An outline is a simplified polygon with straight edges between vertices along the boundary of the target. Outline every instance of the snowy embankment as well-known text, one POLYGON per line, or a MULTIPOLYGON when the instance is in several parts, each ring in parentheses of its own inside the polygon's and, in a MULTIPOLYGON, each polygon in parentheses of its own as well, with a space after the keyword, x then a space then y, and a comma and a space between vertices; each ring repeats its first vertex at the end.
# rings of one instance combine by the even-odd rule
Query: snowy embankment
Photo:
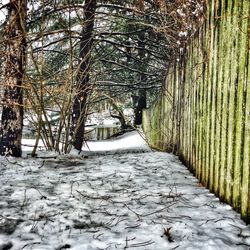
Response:
POLYGON ((178 160, 175 156, 166 153, 150 152, 146 145, 138 134, 133 133, 112 141, 89 144, 90 149, 100 151, 116 150, 119 143, 120 154, 103 155, 90 155, 87 159, 71 155, 59 156, 55 158, 20 159, 1 159, 0 194, 0 249, 72 249, 76 250, 121 249, 161 250, 172 249, 249 249, 250 243, 250 228, 240 219, 240 215, 232 210, 230 206, 222 203, 212 194, 198 183, 185 167, 178 160), (120 150, 131 151, 130 142, 136 152, 141 149, 144 153, 130 153, 122 154, 120 150))
POLYGON ((133 131, 131 132, 123 135, 113 139, 98 141, 90 141, 84 146, 83 150, 83 154, 91 155, 96 154, 106 154, 123 153, 134 152, 132 153, 139 152, 144 152, 151 151, 144 139, 144 136, 142 132, 133 131))

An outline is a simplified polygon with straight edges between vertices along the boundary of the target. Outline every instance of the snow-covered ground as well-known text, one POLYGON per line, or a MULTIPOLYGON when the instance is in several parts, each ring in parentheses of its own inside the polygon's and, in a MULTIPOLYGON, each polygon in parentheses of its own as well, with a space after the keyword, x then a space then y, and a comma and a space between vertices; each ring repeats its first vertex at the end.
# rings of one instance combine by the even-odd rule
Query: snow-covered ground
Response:
POLYGON ((121 136, 117 139, 117 138, 107 140, 97 141, 89 141, 83 148, 83 154, 87 155, 92 154, 112 154, 117 153, 140 152, 151 151, 147 144, 145 142, 144 136, 142 132, 132 131, 132 132, 125 134, 121 136))
MULTIPOLYGON (((118 119, 116 118, 111 117, 111 113, 116 113, 114 110, 114 112, 111 110, 104 110, 101 112, 96 113, 98 112, 93 113, 87 117, 86 125, 91 125, 91 126, 95 125, 110 126, 119 125, 120 123, 118 119)), ((125 119, 128 123, 132 123, 132 122, 134 118, 134 113, 133 109, 129 108, 125 108, 123 111, 123 114, 125 119)))
MULTIPOLYGON (((19 160, 12 158, 1 158, 0 195, 0 249, 34 249, 38 250, 61 249, 87 250, 110 249, 128 249, 155 250, 178 249, 250 249, 250 225, 246 226, 239 214, 232 210, 230 206, 222 203, 212 194, 200 184, 178 160, 175 156, 166 153, 152 152, 146 145, 141 136, 134 132, 112 141, 89 143, 90 150, 97 150, 100 154, 90 154, 87 158, 71 155, 64 155, 53 157, 49 154, 37 159, 24 158, 19 160), (116 152, 119 145, 119 154, 105 154, 110 150, 116 152)), ((87 154, 87 148, 83 154, 87 154)))

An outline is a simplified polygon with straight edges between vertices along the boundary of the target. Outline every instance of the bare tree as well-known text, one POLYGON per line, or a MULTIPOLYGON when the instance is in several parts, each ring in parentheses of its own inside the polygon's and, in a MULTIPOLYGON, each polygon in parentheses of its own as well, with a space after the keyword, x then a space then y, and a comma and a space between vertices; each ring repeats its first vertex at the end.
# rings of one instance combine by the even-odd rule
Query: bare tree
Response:
POLYGON ((7 21, 5 26, 4 35, 4 45, 5 49, 4 58, 4 66, 3 81, 2 85, 4 89, 4 94, 1 103, 3 105, 0 132, 0 155, 9 155, 17 157, 20 157, 22 152, 21 147, 21 143, 23 123, 23 102, 22 87, 24 79, 24 75, 26 47, 25 31, 27 10, 27 4, 26 0, 12 0, 7 4, 8 14, 7 21))

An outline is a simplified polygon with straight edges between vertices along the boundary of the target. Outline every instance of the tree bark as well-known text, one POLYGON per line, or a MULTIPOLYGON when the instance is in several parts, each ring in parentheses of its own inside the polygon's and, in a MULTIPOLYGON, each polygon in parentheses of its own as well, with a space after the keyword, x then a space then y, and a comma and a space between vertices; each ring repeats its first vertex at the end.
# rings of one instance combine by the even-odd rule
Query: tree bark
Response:
POLYGON ((76 94, 74 100, 73 106, 72 123, 74 132, 73 139, 73 145, 76 150, 81 150, 83 144, 85 127, 85 123, 87 112, 87 99, 89 95, 91 90, 89 82, 90 74, 90 63, 91 53, 93 41, 93 35, 95 14, 96 8, 96 0, 86 0, 84 7, 84 21, 81 35, 80 50, 79 57, 80 61, 79 70, 77 77, 76 90, 76 94))
POLYGON ((26 0, 11 0, 7 7, 8 9, 8 20, 4 32, 5 53, 4 54, 4 77, 2 86, 4 86, 4 94, 1 102, 3 106, 0 131, 0 155, 8 155, 16 157, 21 157, 22 152, 21 147, 21 143, 23 123, 23 99, 22 88, 24 77, 24 72, 26 52, 25 26, 27 13, 27 4, 26 0))
POLYGON ((136 104, 135 111, 135 115, 134 122, 135 126, 141 125, 142 123, 142 119, 143 109, 145 109, 147 105, 146 90, 147 89, 141 89, 140 91, 139 89, 138 100, 136 104))
MULTIPOLYGON (((138 93, 138 100, 135 105, 135 114, 134 125, 141 125, 142 123, 142 117, 143 109, 145 109, 147 105, 147 92, 145 87, 144 89, 140 89, 138 93)), ((140 68, 141 72, 139 78, 140 76, 140 82, 142 86, 145 86, 146 79, 146 75, 142 72, 146 72, 145 68, 144 68, 146 64, 145 59, 145 37, 143 33, 142 32, 139 36, 138 44, 139 50, 138 52, 141 63, 140 68)))

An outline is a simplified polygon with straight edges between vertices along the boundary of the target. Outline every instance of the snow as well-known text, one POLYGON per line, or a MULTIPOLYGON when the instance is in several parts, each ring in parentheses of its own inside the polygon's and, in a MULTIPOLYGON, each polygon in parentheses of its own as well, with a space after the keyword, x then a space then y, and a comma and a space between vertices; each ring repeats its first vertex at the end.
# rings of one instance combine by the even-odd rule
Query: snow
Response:
POLYGON ((145 143, 145 138, 142 132, 133 131, 133 132, 128 133, 123 135, 118 138, 110 139, 111 140, 93 141, 89 141, 83 148, 83 153, 88 154, 109 154, 121 152, 125 153, 126 152, 132 152, 151 151, 146 142, 145 143))
MULTIPOLYGON (((96 112, 95 112, 91 114, 87 117, 86 125, 90 125, 91 126, 95 125, 102 126, 110 126, 119 125, 120 123, 118 119, 116 118, 111 117, 111 114, 109 113, 118 113, 114 110, 105 110, 97 114, 96 112)), ((123 113, 124 116, 126 121, 129 123, 131 123, 133 119, 133 109, 129 108, 124 108, 123 113)))
POLYGON ((19 160, 12 158, 0 158, 1 169, 0 184, 0 249, 21 249, 34 249, 38 250, 63 249, 83 250, 114 249, 162 250, 171 249, 221 249, 250 249, 250 226, 245 224, 240 217, 230 206, 223 203, 206 189, 200 185, 196 179, 179 161, 174 155, 160 152, 152 152, 138 133, 132 132, 121 137, 116 140, 89 143, 90 151, 86 147, 82 156, 72 154, 68 155, 43 154, 40 158, 32 158, 26 157, 19 160), (164 235, 164 231, 169 231, 169 235, 164 235))
MULTIPOLYGON (((24 139, 23 137, 22 142, 22 149, 23 153, 29 153, 31 152, 33 147, 35 144, 35 139, 24 139)), ((43 140, 39 140, 38 147, 38 149, 43 150, 45 149, 44 145, 42 141, 43 140)))

